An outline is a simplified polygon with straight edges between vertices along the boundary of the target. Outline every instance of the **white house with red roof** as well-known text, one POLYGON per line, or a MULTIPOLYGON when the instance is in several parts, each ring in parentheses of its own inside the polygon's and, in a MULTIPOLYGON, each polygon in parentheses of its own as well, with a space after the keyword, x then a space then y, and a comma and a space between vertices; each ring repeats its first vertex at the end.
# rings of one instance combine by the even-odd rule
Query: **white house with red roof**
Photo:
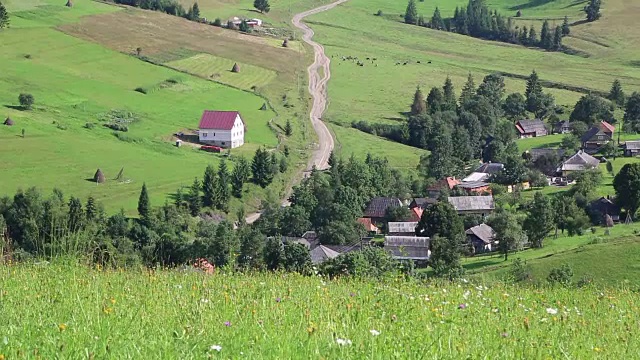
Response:
POLYGON ((246 126, 239 112, 235 111, 215 111, 205 110, 199 124, 199 142, 214 145, 226 148, 236 148, 244 144, 244 138, 246 130, 246 126))

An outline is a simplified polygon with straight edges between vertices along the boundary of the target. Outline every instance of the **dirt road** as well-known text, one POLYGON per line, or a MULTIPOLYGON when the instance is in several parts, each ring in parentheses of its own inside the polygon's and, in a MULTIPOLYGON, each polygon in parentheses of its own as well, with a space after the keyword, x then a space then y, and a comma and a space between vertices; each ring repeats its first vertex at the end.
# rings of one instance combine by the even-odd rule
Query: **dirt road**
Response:
MULTIPOLYGON (((293 17, 292 22, 295 26, 303 31, 303 41, 312 46, 314 51, 314 62, 308 67, 309 83, 309 93, 311 94, 313 101, 310 113, 310 119, 313 127, 318 136, 319 147, 314 151, 310 160, 305 174, 309 174, 314 165, 318 170, 323 170, 328 168, 328 161, 330 154, 334 147, 334 141, 332 136, 326 125, 321 120, 322 116, 327 107, 327 83, 331 76, 330 69, 330 59, 325 55, 323 46, 311 40, 314 34, 312 29, 302 22, 305 17, 331 9, 336 6, 348 0, 339 0, 330 4, 300 13, 293 17), (322 76, 318 72, 322 68, 322 76)), ((261 214, 259 212, 250 214, 246 218, 246 222, 250 224, 258 220, 261 214)), ((290 206, 289 200, 285 199, 282 204, 284 206, 290 206)))
POLYGON ((318 169, 323 170, 328 168, 328 161, 330 154, 334 147, 334 141, 330 132, 327 127, 321 120, 323 114, 326 109, 327 103, 327 83, 331 76, 330 67, 330 59, 325 55, 323 46, 311 40, 315 32, 302 21, 305 17, 325 11, 329 10, 342 3, 348 0, 339 0, 332 3, 295 15, 292 20, 292 24, 304 32, 302 40, 312 46, 314 50, 314 62, 308 67, 309 83, 309 91, 313 99, 312 107, 310 113, 310 120, 318 136, 319 147, 314 152, 309 162, 308 171, 315 165, 318 169), (322 75, 318 72, 322 68, 322 75))

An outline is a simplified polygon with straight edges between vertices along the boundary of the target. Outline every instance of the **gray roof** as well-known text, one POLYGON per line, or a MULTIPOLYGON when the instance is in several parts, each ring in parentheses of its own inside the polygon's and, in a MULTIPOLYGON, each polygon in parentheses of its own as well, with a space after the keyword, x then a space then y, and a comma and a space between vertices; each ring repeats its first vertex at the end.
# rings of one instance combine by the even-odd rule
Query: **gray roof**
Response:
POLYGON ((519 132, 523 134, 534 133, 538 135, 546 135, 547 131, 545 125, 543 121, 539 119, 532 120, 521 120, 516 123, 516 128, 519 125, 519 132))
POLYGON ((561 171, 581 171, 596 167, 600 164, 599 160, 581 150, 574 155, 565 161, 558 170, 561 171))
POLYGON ((415 207, 420 207, 421 209, 425 209, 430 206, 436 203, 437 203, 437 199, 429 198, 414 198, 411 204, 412 206, 415 205, 415 207))
POLYGON ((469 211, 492 210, 495 208, 494 201, 492 196, 462 196, 460 197, 448 197, 448 200, 451 205, 453 205, 456 211, 469 211))
POLYGON ((534 161, 543 156, 552 155, 557 155, 560 159, 564 157, 566 152, 564 149, 544 148, 540 148, 536 149, 530 149, 528 152, 530 156, 532 161, 534 161))
POLYGON ((484 163, 473 172, 492 174, 495 174, 501 172, 504 168, 504 164, 500 163, 484 163))
POLYGON ((375 218, 384 218, 386 215, 386 211, 388 208, 399 207, 403 205, 400 199, 397 198, 379 197, 371 199, 364 213, 364 217, 375 218))
POLYGON ((626 141, 624 145, 625 149, 630 150, 639 150, 640 148, 640 141, 626 141))
POLYGON ((482 181, 468 181, 466 182, 462 182, 461 184, 457 185, 457 187, 465 189, 473 189, 483 187, 490 185, 489 183, 482 181))
POLYGON ((462 180, 463 183, 467 182, 471 182, 482 181, 489 179, 490 175, 490 174, 478 172, 474 172, 472 173, 462 180))
POLYGON ((494 241, 495 235, 495 231, 489 226, 485 224, 481 224, 471 228, 465 231, 467 235, 474 235, 481 240, 486 244, 490 244, 494 241))
POLYGON ((397 259, 426 260, 429 258, 430 254, 429 248, 430 244, 430 239, 427 237, 403 236, 385 236, 384 249, 392 254, 392 256, 397 259))
POLYGON ((338 257, 341 254, 323 245, 320 245, 310 251, 310 256, 313 264, 318 264, 330 259, 338 257))
POLYGON ((581 141, 584 143, 589 141, 592 139, 597 135, 604 136, 608 139, 610 140, 611 138, 610 136, 601 130, 601 128, 595 126, 590 129, 581 137, 581 141))
POLYGON ((391 233, 415 233, 415 230, 417 226, 418 222, 389 222, 388 225, 388 232, 391 233))

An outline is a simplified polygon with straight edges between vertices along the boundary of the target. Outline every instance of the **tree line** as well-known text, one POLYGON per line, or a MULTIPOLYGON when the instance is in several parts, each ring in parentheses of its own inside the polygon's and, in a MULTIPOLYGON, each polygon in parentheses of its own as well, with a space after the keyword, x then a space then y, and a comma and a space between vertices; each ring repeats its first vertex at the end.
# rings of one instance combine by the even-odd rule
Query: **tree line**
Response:
POLYGON ((447 31, 482 39, 504 42, 542 48, 551 51, 563 51, 562 38, 570 34, 570 27, 567 16, 564 19, 563 24, 552 27, 546 19, 541 26, 539 37, 533 26, 531 28, 514 26, 511 17, 506 17, 497 12, 489 9, 484 0, 469 0, 467 7, 456 7, 452 18, 443 18, 437 6, 430 20, 426 21, 422 16, 418 16, 415 0, 409 0, 404 18, 405 23, 428 27, 433 29, 447 31))
POLYGON ((0 1, 0 29, 2 29, 7 28, 10 24, 10 18, 5 6, 0 1))

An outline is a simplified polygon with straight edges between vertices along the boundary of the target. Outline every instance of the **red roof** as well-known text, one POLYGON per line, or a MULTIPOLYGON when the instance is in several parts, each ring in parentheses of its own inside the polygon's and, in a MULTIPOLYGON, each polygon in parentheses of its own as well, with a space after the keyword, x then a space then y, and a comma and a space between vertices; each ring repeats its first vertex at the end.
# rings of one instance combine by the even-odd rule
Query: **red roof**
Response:
POLYGON ((231 130, 233 127, 236 118, 240 113, 236 111, 214 111, 206 110, 203 114, 199 124, 199 129, 231 130))
POLYGON ((605 132, 609 132, 613 133, 615 131, 615 127, 607 122, 605 121, 601 121, 601 129, 605 132))
POLYGON ((364 225, 366 230, 369 232, 377 232, 378 230, 378 228, 374 225, 373 224, 370 218, 359 218, 358 217, 357 222, 364 225))

